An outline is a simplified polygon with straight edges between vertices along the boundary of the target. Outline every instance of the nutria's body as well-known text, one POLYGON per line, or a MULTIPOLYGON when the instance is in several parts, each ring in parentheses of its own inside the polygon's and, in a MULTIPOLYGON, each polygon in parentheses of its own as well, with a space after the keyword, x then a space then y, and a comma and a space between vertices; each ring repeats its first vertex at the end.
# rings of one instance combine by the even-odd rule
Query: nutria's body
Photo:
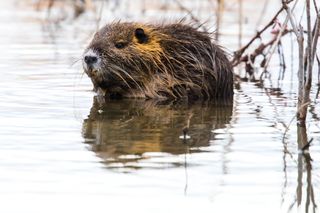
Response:
POLYGON ((195 28, 181 23, 166 25, 150 25, 135 23, 118 23, 108 24, 97 32, 84 54, 84 58, 83 63, 85 71, 91 79, 94 85, 95 90, 101 92, 105 95, 111 97, 138 97, 158 99, 179 99, 183 98, 194 99, 207 99, 230 98, 233 96, 233 74, 231 65, 224 51, 217 45, 211 42, 210 33, 202 32, 195 28))

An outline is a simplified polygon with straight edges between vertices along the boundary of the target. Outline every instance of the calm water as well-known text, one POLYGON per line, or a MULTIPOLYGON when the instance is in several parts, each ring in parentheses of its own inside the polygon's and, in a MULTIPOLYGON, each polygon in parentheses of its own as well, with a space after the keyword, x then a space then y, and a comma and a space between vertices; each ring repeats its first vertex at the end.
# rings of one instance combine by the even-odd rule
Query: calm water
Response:
MULTIPOLYGON (((83 48, 95 27, 90 15, 82 17, 75 21, 65 20, 59 24, 45 21, 46 13, 37 12, 31 7, 9 1, 1 1, 0 6, 0 99, 0 188, 1 212, 149 212, 297 212, 316 211, 320 200, 320 133, 318 100, 311 106, 306 132, 297 128, 294 121, 285 136, 286 129, 296 112, 296 84, 295 63, 292 70, 289 63, 283 80, 277 81, 278 75, 277 63, 271 66, 274 71, 273 80, 263 85, 243 82, 240 89, 236 89, 233 103, 212 105, 208 104, 180 105, 171 104, 161 105, 150 102, 130 100, 103 102, 94 97, 89 79, 83 75, 79 61, 83 48), (309 154, 303 155, 298 151, 298 144, 312 138, 313 142, 309 154), (190 139, 182 140, 183 130, 187 125, 190 139)), ((222 42, 230 49, 237 49, 237 36, 229 34, 238 24, 232 19, 233 9, 227 8, 226 25, 222 42)), ((245 28, 249 32, 256 25, 248 23, 245 28)), ((113 15, 105 11, 105 19, 111 19, 113 15)), ((291 52, 289 47, 286 55, 290 63, 291 52)), ((290 41, 284 41, 285 46, 290 47, 290 41)), ((253 9, 246 5, 248 12, 253 9)))

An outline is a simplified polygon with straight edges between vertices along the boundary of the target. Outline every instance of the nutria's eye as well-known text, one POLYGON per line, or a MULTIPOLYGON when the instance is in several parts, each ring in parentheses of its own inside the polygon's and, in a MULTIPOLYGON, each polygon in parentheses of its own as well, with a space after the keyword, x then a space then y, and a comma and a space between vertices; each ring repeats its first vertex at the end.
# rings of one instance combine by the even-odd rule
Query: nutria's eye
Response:
POLYGON ((117 42, 116 44, 115 42, 115 47, 119 49, 121 49, 125 47, 127 43, 123 42, 117 42))
POLYGON ((100 47, 97 47, 93 49, 98 52, 100 55, 103 51, 104 50, 100 47))
POLYGON ((135 31, 135 36, 138 40, 138 42, 142 44, 142 43, 146 43, 148 40, 148 36, 147 36, 142 28, 137 28, 135 31))

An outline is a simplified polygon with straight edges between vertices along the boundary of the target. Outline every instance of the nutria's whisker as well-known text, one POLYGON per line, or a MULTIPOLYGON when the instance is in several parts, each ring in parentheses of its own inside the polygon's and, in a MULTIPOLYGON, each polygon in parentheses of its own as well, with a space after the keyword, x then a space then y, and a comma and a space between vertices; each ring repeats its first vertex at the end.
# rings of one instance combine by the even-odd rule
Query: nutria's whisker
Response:
POLYGON ((75 59, 75 61, 71 62, 70 67, 72 67, 78 62, 84 59, 80 58, 77 58, 79 59, 75 59))
MULTIPOLYGON (((110 71, 116 75, 121 78, 121 79, 131 90, 131 87, 127 81, 122 76, 118 71, 121 71, 118 67, 116 68, 113 67, 110 71)), ((107 74, 106 72, 105 74, 107 74)))
MULTIPOLYGON (((141 91, 143 91, 142 89, 136 80, 134 80, 134 78, 127 72, 123 69, 118 66, 113 66, 114 70, 111 71, 117 70, 115 71, 119 71, 123 73, 131 79, 138 87, 141 91)), ((119 78, 120 76, 122 80, 127 84, 130 89, 131 87, 127 82, 122 76, 121 74, 114 72, 115 74, 119 74, 119 78)))

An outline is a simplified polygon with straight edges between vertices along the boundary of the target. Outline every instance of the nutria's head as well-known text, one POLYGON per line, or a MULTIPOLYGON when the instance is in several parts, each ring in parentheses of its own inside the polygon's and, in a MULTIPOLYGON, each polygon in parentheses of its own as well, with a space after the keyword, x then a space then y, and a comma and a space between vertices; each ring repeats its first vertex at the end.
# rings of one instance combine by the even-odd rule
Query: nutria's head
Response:
POLYGON ((135 23, 124 23, 116 22, 105 26, 96 33, 92 41, 84 52, 83 59, 84 70, 91 79, 95 89, 110 97, 132 97, 155 98, 168 98, 175 99, 183 97, 208 98, 221 96, 222 97, 233 94, 232 85, 233 81, 232 76, 232 70, 230 64, 223 51, 216 45, 212 44, 208 33, 198 31, 198 29, 180 23, 168 25, 151 25, 135 23))
POLYGON ((160 37, 164 36, 154 31, 151 26, 134 24, 132 23, 114 23, 104 27, 94 35, 94 37, 91 43, 84 53, 83 64, 85 71, 92 81, 96 89, 98 88, 102 89, 110 95, 115 96, 142 96, 145 89, 144 86, 152 78, 154 69, 153 65, 160 62, 160 54, 162 51, 159 42, 160 37))

